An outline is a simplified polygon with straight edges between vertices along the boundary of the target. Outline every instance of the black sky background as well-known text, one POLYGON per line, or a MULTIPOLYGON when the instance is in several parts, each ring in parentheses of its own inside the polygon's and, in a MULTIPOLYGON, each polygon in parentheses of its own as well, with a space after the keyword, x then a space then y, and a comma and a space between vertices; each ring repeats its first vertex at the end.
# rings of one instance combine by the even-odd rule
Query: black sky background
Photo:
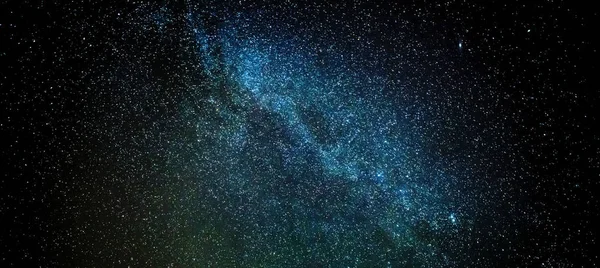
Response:
MULTIPOLYGON (((423 25, 423 42, 449 51, 455 50, 459 41, 464 44, 461 52, 453 52, 473 62, 477 71, 497 82, 503 93, 497 96, 498 106, 510 127, 513 144, 506 144, 516 152, 514 167, 524 179, 507 181, 515 196, 521 196, 537 216, 525 219, 530 225, 523 227, 528 233, 512 243, 516 254, 489 253, 483 257, 497 260, 498 267, 520 266, 529 254, 543 256, 539 263, 552 259, 586 267, 594 267, 599 263, 596 245, 599 205, 596 192, 600 172, 598 104, 599 98, 597 36, 598 14, 592 2, 575 4, 565 1, 497 1, 470 3, 452 0, 448 5, 406 1, 407 10, 414 11, 414 24, 433 21, 435 25, 423 25), (434 40, 437 35, 446 38, 434 40)), ((0 203, 0 267, 69 266, 74 255, 63 230, 70 224, 68 209, 74 180, 90 171, 73 164, 73 160, 86 155, 95 145, 110 142, 106 140, 91 141, 85 135, 86 129, 102 114, 132 113, 119 99, 112 106, 100 107, 108 93, 95 92, 92 78, 102 62, 110 62, 112 45, 141 45, 119 40, 118 29, 125 27, 115 14, 131 12, 137 4, 118 1, 107 3, 61 3, 49 1, 10 1, 0 4, 0 150, 1 160, 0 203)), ((168 74, 186 67, 174 33, 171 42, 158 49, 148 47, 140 50, 171 59, 163 71, 162 82, 182 91, 161 92, 158 87, 152 101, 157 106, 129 122, 159 122, 174 116, 174 101, 184 93, 182 84, 168 74)), ((361 4, 363 10, 387 11, 386 4, 361 4)), ((232 7, 243 9, 278 4, 274 3, 248 4, 232 7)), ((171 1, 169 7, 184 10, 182 3, 171 1)), ((175 135, 167 127, 163 130, 165 136, 175 135)), ((149 43, 159 37, 146 36, 149 43)), ((144 59, 152 61, 154 55, 146 55, 144 59)))

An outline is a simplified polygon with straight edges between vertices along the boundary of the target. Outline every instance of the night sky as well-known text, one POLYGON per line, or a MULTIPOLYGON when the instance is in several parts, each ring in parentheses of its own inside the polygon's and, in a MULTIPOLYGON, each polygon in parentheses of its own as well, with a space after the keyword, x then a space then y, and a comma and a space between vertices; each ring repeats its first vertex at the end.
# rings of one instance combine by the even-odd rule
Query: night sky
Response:
POLYGON ((0 6, 0 192, 0 267, 591 267, 600 264, 598 251, 599 205, 596 189, 600 178, 600 132, 594 129, 599 125, 598 14, 593 5, 566 1, 314 1, 180 1, 122 1, 4 1, 0 6))

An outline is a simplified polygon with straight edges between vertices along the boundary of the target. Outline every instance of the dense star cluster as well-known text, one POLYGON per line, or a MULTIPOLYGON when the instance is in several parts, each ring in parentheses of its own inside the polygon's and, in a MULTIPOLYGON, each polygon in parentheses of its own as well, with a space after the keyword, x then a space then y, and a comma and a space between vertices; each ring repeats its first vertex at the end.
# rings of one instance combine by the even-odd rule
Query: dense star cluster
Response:
POLYGON ((473 4, 457 1, 427 3, 350 1, 307 3, 300 1, 182 1, 147 3, 140 1, 18 4, 0 8, 0 81, 3 176, 0 214, 9 227, 0 235, 1 266, 38 265, 45 267, 523 267, 592 267, 599 263, 596 245, 598 204, 592 189, 598 182, 600 136, 592 129, 597 122, 596 48, 590 36, 597 14, 559 1, 473 4))

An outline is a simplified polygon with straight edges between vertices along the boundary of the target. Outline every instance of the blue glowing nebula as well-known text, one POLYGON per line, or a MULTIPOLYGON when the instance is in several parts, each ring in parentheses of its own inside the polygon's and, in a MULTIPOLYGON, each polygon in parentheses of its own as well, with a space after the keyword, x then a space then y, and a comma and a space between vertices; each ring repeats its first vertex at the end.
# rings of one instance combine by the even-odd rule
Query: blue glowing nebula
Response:
MULTIPOLYGON (((279 240, 277 249, 260 244, 250 256, 261 256, 262 252, 298 249, 307 251, 321 236, 326 246, 338 251, 349 245, 353 247, 372 247, 367 243, 375 243, 370 236, 374 232, 388 239, 392 252, 422 252, 423 256, 417 255, 394 263, 437 263, 447 259, 446 252, 431 243, 435 236, 451 234, 455 231, 467 232, 467 226, 458 225, 459 214, 466 224, 471 215, 456 201, 453 188, 463 177, 446 176, 442 164, 431 164, 434 158, 425 154, 426 141, 420 139, 423 135, 400 112, 419 118, 423 107, 413 105, 399 109, 398 103, 384 93, 393 89, 389 77, 367 66, 357 66, 347 55, 334 51, 330 53, 331 62, 327 65, 321 65, 313 52, 326 50, 334 45, 326 42, 308 50, 310 44, 301 40, 291 41, 272 26, 269 32, 250 30, 242 25, 260 24, 252 14, 244 14, 222 24, 217 36, 208 37, 200 24, 189 17, 199 49, 197 61, 210 71, 211 84, 227 83, 229 92, 225 98, 218 92, 209 97, 204 115, 195 115, 188 119, 197 121, 197 147, 211 154, 200 154, 195 161, 204 171, 198 176, 215 178, 214 186, 224 190, 224 198, 236 200, 225 209, 257 235, 254 239, 279 240), (213 115, 220 118, 218 127, 211 122, 213 115), (223 60, 221 69, 213 68, 219 60, 223 60), (356 240, 344 238, 355 231, 356 240), (293 237, 300 239, 296 244, 290 242, 293 237), (216 55, 210 51, 221 51, 222 55, 216 55)), ((360 256, 340 256, 339 263, 355 263, 360 256)))

